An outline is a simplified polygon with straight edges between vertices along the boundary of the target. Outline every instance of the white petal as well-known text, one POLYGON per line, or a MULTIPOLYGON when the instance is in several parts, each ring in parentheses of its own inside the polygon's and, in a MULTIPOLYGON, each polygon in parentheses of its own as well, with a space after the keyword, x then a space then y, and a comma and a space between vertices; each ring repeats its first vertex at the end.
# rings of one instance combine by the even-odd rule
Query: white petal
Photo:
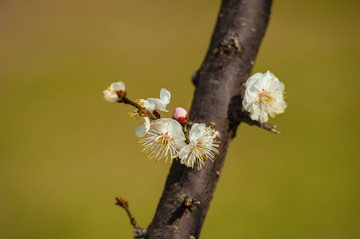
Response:
POLYGON ((260 122, 262 123, 266 123, 268 120, 268 115, 266 111, 262 111, 260 114, 260 122))
POLYGON ((145 102, 144 107, 145 107, 151 112, 156 110, 157 111, 161 111, 168 112, 168 110, 166 110, 166 105, 164 105, 162 101, 160 99, 152 98, 148 98, 145 102))
POLYGON ((282 101, 279 101, 278 106, 276 111, 276 115, 277 114, 283 113, 287 106, 286 102, 284 100, 280 100, 282 101))
POLYGON ((148 117, 144 117, 144 124, 142 124, 136 127, 135 132, 136 136, 140 138, 145 136, 148 131, 149 131, 151 124, 150 119, 148 117))
POLYGON ((145 124, 142 124, 138 126, 135 128, 135 133, 137 137, 141 138, 145 136, 146 134, 146 129, 145 124))
POLYGON ((103 91, 104 97, 104 99, 109 102, 112 103, 113 103, 117 102, 118 98, 118 95, 117 94, 113 94, 110 90, 105 90, 103 91))
POLYGON ((189 148, 189 146, 184 146, 179 152, 179 158, 182 159, 186 157, 190 151, 189 148))
POLYGON ((148 132, 150 128, 151 123, 149 118, 147 117, 143 118, 145 119, 144 125, 145 125, 146 132, 148 132))
POLYGON ((125 91, 126 89, 125 84, 121 81, 117 82, 115 82, 111 84, 110 88, 112 89, 110 90, 117 91, 125 91))
POLYGON ((199 138, 203 135, 206 129, 206 125, 203 123, 194 123, 189 134, 189 139, 192 145, 196 146, 196 143, 199 138))
POLYGON ((284 84, 281 82, 279 82, 277 86, 276 86, 278 90, 278 91, 283 92, 285 88, 284 84))
POLYGON ((251 119, 257 121, 259 120, 259 114, 255 113, 251 113, 251 119))
POLYGON ((153 128, 155 128, 160 132, 164 133, 167 132, 168 128, 170 125, 172 119, 168 118, 163 118, 155 120, 153 124, 153 128))
POLYGON ((160 99, 165 106, 166 107, 170 102, 171 95, 169 91, 164 88, 162 88, 160 92, 160 99))
POLYGON ((148 98, 148 99, 144 101, 144 107, 151 112, 156 111, 161 111, 168 112, 168 110, 166 108, 166 106, 170 103, 170 99, 171 95, 169 91, 168 91, 164 88, 162 88, 160 92, 160 99, 154 98, 148 98))
POLYGON ((263 74, 261 73, 256 73, 250 77, 246 82, 246 87, 247 89, 253 86, 256 82, 263 77, 263 74))
POLYGON ((144 100, 143 102, 144 104, 143 105, 147 110, 152 111, 154 110, 155 106, 152 105, 148 100, 144 100))

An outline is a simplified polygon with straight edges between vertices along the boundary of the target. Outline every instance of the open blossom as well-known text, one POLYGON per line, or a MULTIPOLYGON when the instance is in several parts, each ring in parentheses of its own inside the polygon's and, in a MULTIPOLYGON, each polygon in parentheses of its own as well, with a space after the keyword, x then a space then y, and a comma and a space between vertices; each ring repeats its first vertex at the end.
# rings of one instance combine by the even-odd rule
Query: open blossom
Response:
MULTIPOLYGON (((143 107, 147 110, 152 113, 154 113, 157 111, 163 111, 167 112, 166 107, 170 102, 171 95, 169 91, 168 91, 164 88, 162 88, 160 92, 160 99, 154 98, 148 98, 147 100, 141 99, 137 99, 135 102, 139 105, 143 107)), ((140 138, 145 136, 148 131, 149 131, 150 127, 150 122, 151 122, 147 115, 145 116, 139 115, 139 111, 140 110, 136 109, 132 112, 128 112, 130 116, 137 119, 144 118, 144 124, 142 124, 137 127, 136 126, 135 132, 136 136, 140 138)))
MULTIPOLYGON (((164 88, 162 88, 160 92, 160 99, 154 98, 148 98, 147 100, 141 99, 137 99, 135 102, 142 107, 146 108, 149 112, 153 113, 155 111, 161 111, 168 112, 168 109, 167 111, 166 107, 170 102, 171 95, 169 91, 168 91, 164 88)), ((132 112, 129 112, 130 116, 137 119, 140 117, 138 113, 138 109, 136 109, 132 112)))
POLYGON ((114 103, 119 101, 119 99, 120 99, 126 95, 126 89, 125 84, 121 81, 117 82, 112 83, 108 89, 103 91, 104 96, 105 100, 111 103, 114 103))
POLYGON ((145 137, 139 140, 139 143, 144 147, 143 152, 148 155, 148 159, 155 159, 160 160, 161 158, 165 158, 165 162, 169 159, 171 161, 178 156, 178 151, 185 146, 185 136, 183 132, 180 124, 175 120, 167 118, 162 118, 154 121, 147 133, 145 137))
POLYGON ((195 123, 191 128, 189 135, 189 139, 190 143, 182 148, 179 153, 179 158, 181 159, 180 163, 193 168, 196 163, 199 170, 203 167, 206 159, 213 159, 218 151, 219 143, 215 139, 219 134, 219 132, 214 130, 210 127, 206 127, 205 123, 195 123))
POLYGON ((161 111, 168 112, 168 109, 167 111, 166 107, 170 102, 171 95, 169 91, 164 88, 162 88, 160 92, 160 99, 156 98, 148 98, 148 99, 144 101, 144 107, 149 111, 153 113, 155 111, 161 111))
POLYGON ((284 99, 284 84, 279 81, 277 77, 268 70, 265 74, 257 73, 252 76, 247 80, 246 85, 245 95, 242 103, 245 110, 251 114, 251 119, 264 123, 268 121, 268 115, 273 118, 278 114, 283 113, 287 105, 284 99))

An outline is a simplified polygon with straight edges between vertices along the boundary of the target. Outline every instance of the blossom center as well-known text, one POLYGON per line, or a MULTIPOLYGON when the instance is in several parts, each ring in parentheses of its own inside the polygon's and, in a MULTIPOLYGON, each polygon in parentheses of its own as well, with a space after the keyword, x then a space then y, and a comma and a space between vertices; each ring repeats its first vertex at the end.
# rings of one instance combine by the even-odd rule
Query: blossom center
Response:
POLYGON ((154 143, 161 145, 169 145, 172 140, 172 138, 166 133, 161 133, 159 138, 157 140, 156 139, 154 143))
POLYGON ((269 106, 270 106, 276 102, 276 98, 272 96, 270 92, 263 89, 262 90, 259 94, 259 101, 261 104, 265 104, 269 106))

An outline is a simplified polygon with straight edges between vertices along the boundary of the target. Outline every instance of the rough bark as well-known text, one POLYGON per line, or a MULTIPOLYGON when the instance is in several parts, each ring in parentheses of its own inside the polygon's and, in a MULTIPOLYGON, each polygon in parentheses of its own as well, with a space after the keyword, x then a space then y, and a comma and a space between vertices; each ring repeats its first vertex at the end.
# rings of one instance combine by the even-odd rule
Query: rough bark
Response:
POLYGON ((153 220, 148 228, 146 238, 199 238, 200 232, 209 207, 222 169, 229 144, 231 140, 235 135, 237 127, 241 121, 242 96, 244 91, 244 83, 251 73, 257 53, 267 25, 270 13, 271 0, 223 0, 218 16, 217 22, 206 57, 201 67, 194 75, 192 80, 196 87, 190 113, 190 120, 194 122, 216 123, 216 128, 221 134, 221 143, 218 156, 215 157, 214 162, 207 161, 204 168, 199 171, 174 162, 170 170, 163 193, 153 220))

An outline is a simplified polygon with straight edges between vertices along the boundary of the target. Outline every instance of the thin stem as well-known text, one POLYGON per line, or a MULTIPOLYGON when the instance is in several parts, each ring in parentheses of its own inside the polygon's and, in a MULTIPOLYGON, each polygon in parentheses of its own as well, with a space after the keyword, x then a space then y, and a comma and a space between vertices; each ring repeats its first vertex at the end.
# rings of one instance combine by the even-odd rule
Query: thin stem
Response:
POLYGON ((243 114, 242 121, 252 126, 253 125, 260 127, 271 132, 276 134, 280 134, 280 131, 276 130, 276 125, 274 125, 262 123, 259 122, 251 119, 248 114, 243 114))
POLYGON ((131 225, 135 228, 134 229, 135 234, 134 238, 142 238, 145 236, 147 229, 145 228, 141 228, 139 224, 136 222, 135 217, 133 217, 130 210, 129 209, 129 205, 127 200, 125 199, 116 197, 116 202, 115 204, 123 208, 126 212, 130 220, 131 225))
POLYGON ((185 141, 188 145, 190 143, 189 138, 189 132, 187 126, 187 124, 184 124, 182 128, 183 128, 183 131, 185 135, 185 139, 186 139, 185 141))
MULTIPOLYGON (((134 101, 133 101, 126 97, 123 97, 122 99, 125 104, 128 104, 133 106, 137 108, 137 109, 141 109, 144 108, 144 107, 138 104, 134 101)), ((156 120, 157 118, 154 114, 148 111, 147 110, 148 114, 148 115, 151 119, 156 120)))

